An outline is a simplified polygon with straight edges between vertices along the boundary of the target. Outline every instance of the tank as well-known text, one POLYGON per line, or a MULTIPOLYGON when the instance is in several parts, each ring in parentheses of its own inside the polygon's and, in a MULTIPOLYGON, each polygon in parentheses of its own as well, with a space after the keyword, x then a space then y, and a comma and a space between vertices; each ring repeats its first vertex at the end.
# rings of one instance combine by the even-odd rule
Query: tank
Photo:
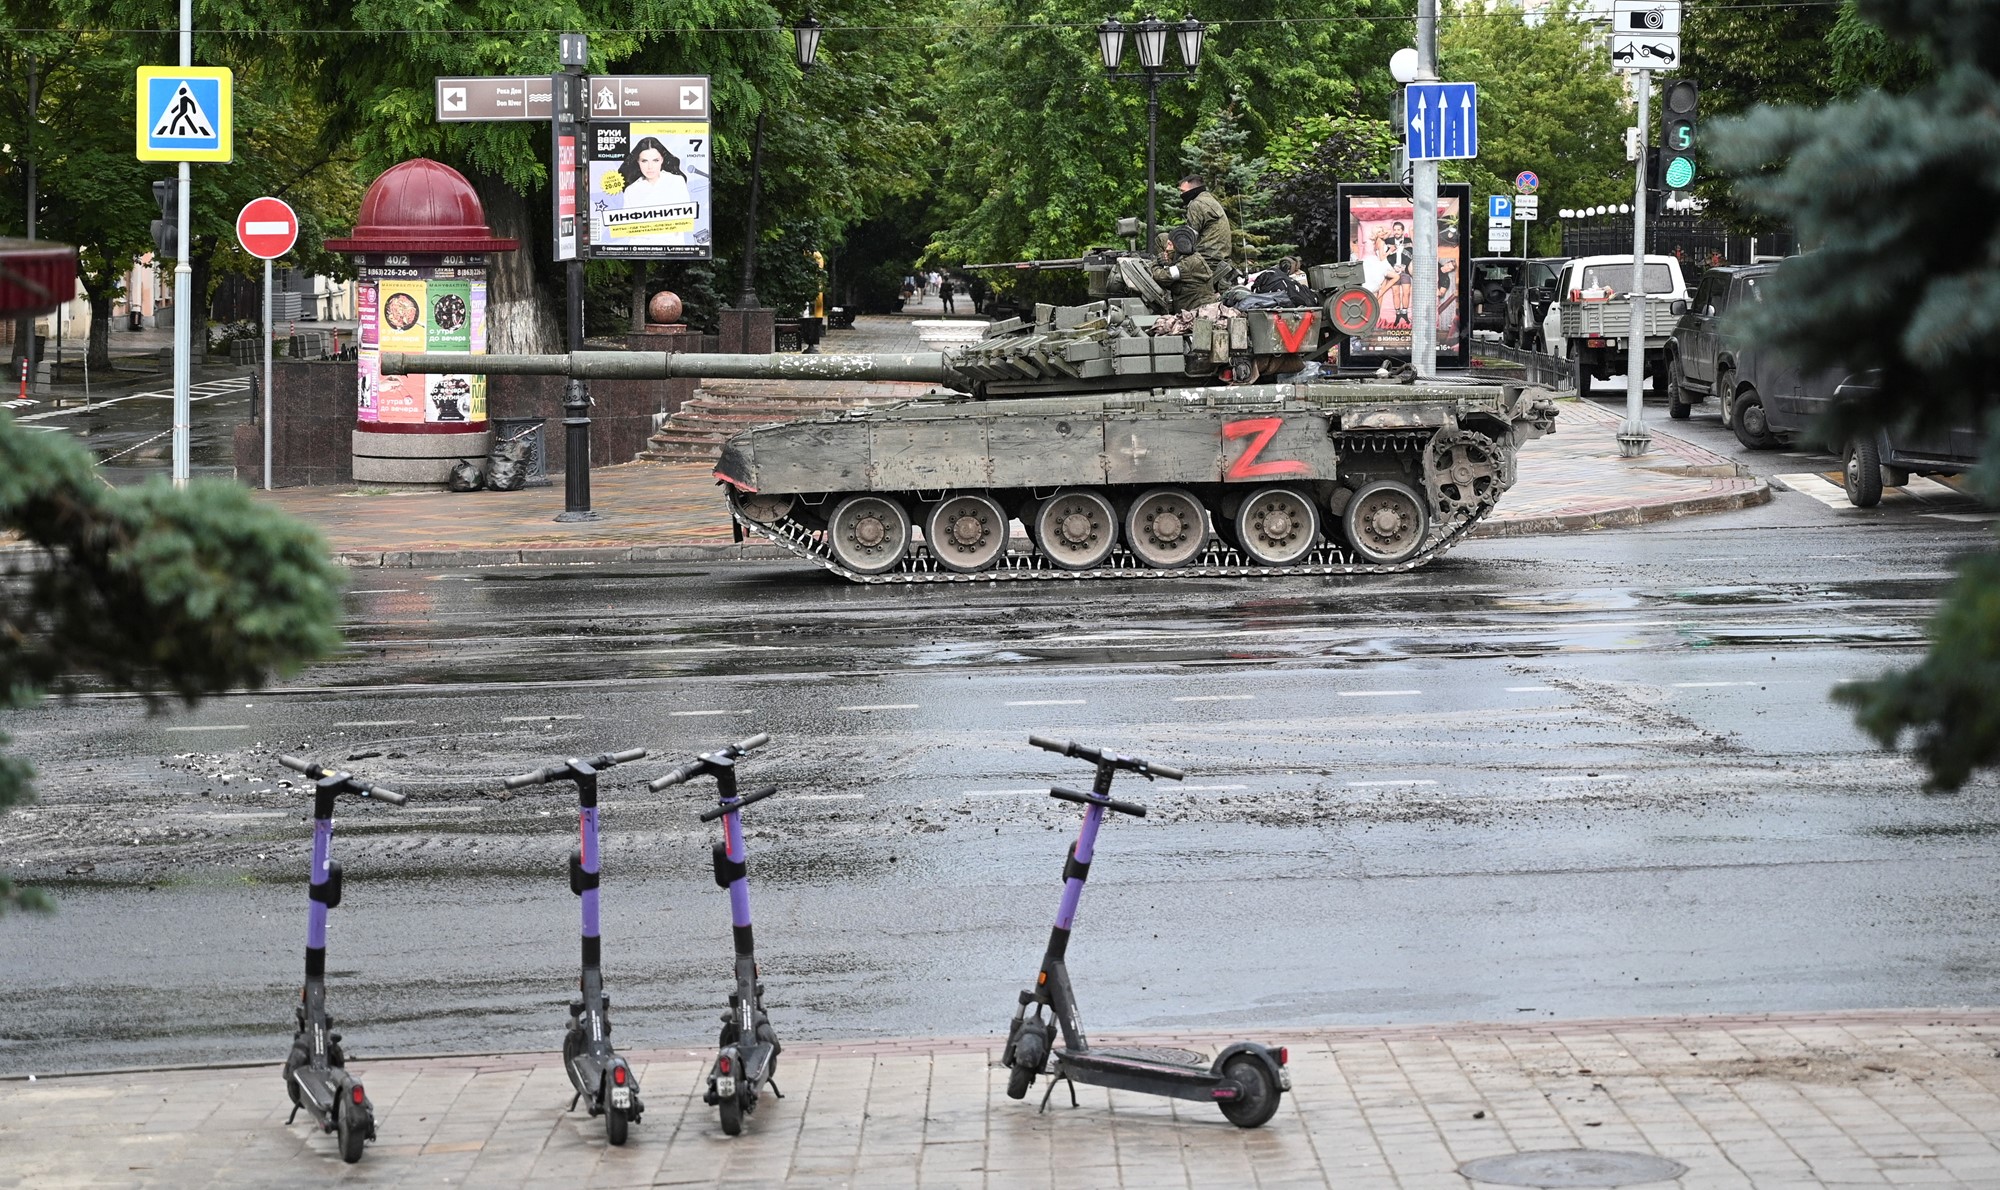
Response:
MULTIPOLYGON (((941 387, 921 399, 747 429, 726 442, 713 472, 740 527, 853 581, 869 583, 1393 572, 1422 566, 1464 537, 1514 483, 1520 446, 1555 429, 1553 393, 1519 384, 1336 376, 1323 363, 1333 342, 1326 323, 1354 317, 1346 274, 1317 272, 1324 304, 1168 315, 1148 296, 1111 296, 1076 307, 1037 306, 1033 318, 993 323, 981 340, 949 353, 760 356, 606 352, 545 356, 449 356, 450 369, 628 379, 656 377, 926 380, 941 387)), ((447 362, 384 354, 383 371, 439 369, 447 362)))

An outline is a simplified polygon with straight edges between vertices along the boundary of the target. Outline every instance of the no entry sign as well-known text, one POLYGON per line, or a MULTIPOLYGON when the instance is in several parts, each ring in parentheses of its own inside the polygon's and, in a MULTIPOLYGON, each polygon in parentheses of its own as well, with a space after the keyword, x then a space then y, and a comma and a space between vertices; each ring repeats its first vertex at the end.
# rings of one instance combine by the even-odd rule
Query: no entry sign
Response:
POLYGON ((282 256, 292 249, 298 237, 298 220, 292 208, 282 200, 268 196, 254 199, 242 209, 236 222, 237 235, 244 250, 253 256, 268 260, 282 256))

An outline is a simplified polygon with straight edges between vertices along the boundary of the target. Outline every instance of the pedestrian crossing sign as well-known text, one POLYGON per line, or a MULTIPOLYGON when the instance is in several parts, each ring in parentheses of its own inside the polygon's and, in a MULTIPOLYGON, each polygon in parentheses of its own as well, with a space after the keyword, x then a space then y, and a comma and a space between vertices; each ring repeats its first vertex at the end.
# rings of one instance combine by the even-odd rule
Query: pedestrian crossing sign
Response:
POLYGON ((232 71, 228 68, 147 66, 138 68, 136 109, 137 155, 139 160, 228 162, 233 159, 232 71))

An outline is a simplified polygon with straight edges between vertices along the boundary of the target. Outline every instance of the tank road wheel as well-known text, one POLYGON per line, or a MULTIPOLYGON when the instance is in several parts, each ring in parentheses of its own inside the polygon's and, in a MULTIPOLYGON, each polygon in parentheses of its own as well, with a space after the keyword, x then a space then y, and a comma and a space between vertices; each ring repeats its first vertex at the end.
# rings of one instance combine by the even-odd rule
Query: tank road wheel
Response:
POLYGON ((1445 430, 1432 439, 1426 453, 1425 483, 1431 498, 1431 505, 1436 514, 1449 520, 1473 513, 1497 496, 1501 477, 1501 461, 1497 444, 1483 435, 1463 431, 1445 430))
POLYGON ((828 541, 835 559, 850 570, 867 575, 883 574, 895 569, 903 560, 911 538, 910 520, 901 505, 890 499, 873 495, 849 496, 837 505, 829 518, 828 541))
POLYGON ((1429 513, 1420 494, 1401 481, 1381 480, 1363 486, 1349 501, 1343 513, 1343 525, 1350 545, 1365 562, 1381 565, 1395 564, 1406 560, 1420 549, 1428 533, 1429 513))
POLYGON ((949 496, 933 507, 924 523, 925 539, 932 556, 946 569, 961 573, 979 572, 993 566, 1006 551, 1009 532, 1009 517, 994 500, 984 494, 960 493, 949 496))
POLYGON ((796 501, 794 496, 757 493, 738 493, 733 497, 737 511, 748 520, 763 525, 773 525, 790 514, 796 501))
POLYGON ((1107 561, 1117 541, 1118 518, 1110 503, 1098 492, 1088 489, 1066 489, 1043 501, 1036 514, 1032 533, 1043 554, 1058 567, 1073 570, 1093 569, 1107 561))
POLYGON ((1125 540, 1132 552, 1147 566, 1155 568, 1174 568, 1190 562, 1200 554, 1206 542, 1207 530, 1206 515, 1200 500, 1185 489, 1162 488, 1145 491, 1131 505, 1124 522, 1125 540))
POLYGON ((1235 535, 1245 553, 1258 565, 1283 566, 1296 563, 1312 549, 1319 536, 1319 523, 1315 507, 1305 495, 1287 487, 1268 487, 1256 491, 1243 501, 1235 520, 1235 535))

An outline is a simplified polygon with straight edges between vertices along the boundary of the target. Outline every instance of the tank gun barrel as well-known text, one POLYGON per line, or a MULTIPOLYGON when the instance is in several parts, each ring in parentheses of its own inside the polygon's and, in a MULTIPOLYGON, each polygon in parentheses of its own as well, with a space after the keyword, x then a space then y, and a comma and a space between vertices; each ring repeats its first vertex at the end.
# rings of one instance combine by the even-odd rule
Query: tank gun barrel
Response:
POLYGON ((1086 257, 1046 260, 1033 260, 972 264, 958 266, 966 270, 991 270, 1008 269, 1026 271, 1036 271, 1044 269, 1080 269, 1086 266, 1086 257))
POLYGON ((563 354, 508 355, 502 354, 382 353, 380 369, 386 375, 423 374, 547 375, 604 380, 713 379, 781 380, 785 379, 929 382, 967 388, 943 354, 934 352, 898 354, 738 354, 675 352, 580 351, 563 354))

